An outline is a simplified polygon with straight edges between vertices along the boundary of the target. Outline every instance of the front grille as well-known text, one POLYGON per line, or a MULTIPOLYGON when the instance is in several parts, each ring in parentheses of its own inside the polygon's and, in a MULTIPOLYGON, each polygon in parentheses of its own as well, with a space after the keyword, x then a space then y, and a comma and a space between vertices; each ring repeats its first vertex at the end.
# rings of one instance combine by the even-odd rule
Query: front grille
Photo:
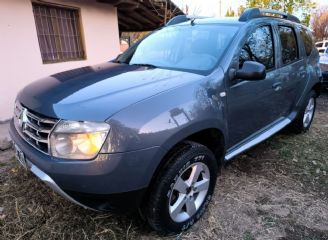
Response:
POLYGON ((38 114, 33 113, 26 108, 22 106, 18 103, 16 103, 14 113, 14 121, 16 129, 20 134, 22 138, 35 148, 47 154, 49 153, 48 147, 49 141, 49 135, 55 126, 58 121, 59 120, 43 117, 38 114))

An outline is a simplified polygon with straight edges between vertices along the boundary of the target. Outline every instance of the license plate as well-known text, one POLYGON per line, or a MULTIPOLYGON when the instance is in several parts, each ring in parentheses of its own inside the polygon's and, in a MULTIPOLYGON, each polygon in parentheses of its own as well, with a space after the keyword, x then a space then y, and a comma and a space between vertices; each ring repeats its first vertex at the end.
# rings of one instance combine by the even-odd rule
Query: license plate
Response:
POLYGON ((27 169, 27 166, 25 156, 24 154, 16 144, 15 147, 15 156, 16 158, 25 169, 27 169))

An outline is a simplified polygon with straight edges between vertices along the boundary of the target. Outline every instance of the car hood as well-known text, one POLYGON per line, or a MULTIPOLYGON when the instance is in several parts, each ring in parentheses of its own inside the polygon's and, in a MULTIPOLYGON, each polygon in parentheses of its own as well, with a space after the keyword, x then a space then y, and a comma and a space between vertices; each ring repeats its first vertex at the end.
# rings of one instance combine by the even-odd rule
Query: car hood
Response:
POLYGON ((114 114, 127 107, 135 103, 188 82, 198 80, 204 76, 191 73, 171 70, 119 64, 109 62, 99 65, 80 68, 52 75, 52 76, 34 82, 23 89, 18 95, 17 99, 22 105, 35 112, 50 117, 70 120, 93 121, 104 121, 114 114))

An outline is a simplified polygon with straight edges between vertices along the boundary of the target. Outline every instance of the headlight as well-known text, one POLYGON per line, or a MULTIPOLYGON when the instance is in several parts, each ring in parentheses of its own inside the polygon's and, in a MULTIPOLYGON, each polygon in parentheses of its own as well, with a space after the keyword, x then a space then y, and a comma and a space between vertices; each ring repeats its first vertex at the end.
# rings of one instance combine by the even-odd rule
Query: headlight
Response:
POLYGON ((84 122, 68 121, 60 121, 52 133, 50 139, 50 148, 52 156, 68 159, 87 160, 95 158, 101 149, 105 141, 110 128, 107 123, 84 122))

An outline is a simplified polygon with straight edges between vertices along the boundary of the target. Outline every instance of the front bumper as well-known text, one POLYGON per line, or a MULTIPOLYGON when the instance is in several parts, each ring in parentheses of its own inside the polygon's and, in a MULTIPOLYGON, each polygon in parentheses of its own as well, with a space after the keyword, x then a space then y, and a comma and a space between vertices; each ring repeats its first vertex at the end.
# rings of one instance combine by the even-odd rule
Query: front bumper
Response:
POLYGON ((55 191, 70 201, 83 207, 102 211, 113 210, 128 210, 136 208, 140 205, 157 166, 156 161, 158 155, 162 154, 160 147, 155 147, 132 152, 112 154, 102 154, 96 159, 92 161, 69 161, 55 158, 39 151, 23 140, 15 128, 12 121, 9 132, 13 141, 25 155, 28 167, 35 175, 55 191))
POLYGON ((26 159, 26 163, 29 170, 35 175, 43 182, 47 185, 54 191, 69 201, 86 209, 88 209, 97 210, 97 209, 90 207, 87 206, 82 203, 77 201, 71 197, 71 196, 66 193, 57 185, 53 179, 37 167, 30 162, 30 161, 26 159))

